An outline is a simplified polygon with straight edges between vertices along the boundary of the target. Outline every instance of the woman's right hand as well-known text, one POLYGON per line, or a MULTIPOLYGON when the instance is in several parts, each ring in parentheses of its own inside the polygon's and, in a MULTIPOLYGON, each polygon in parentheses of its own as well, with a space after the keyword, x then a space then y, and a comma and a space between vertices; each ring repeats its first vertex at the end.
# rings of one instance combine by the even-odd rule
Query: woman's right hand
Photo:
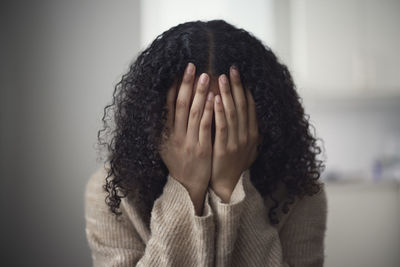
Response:
POLYGON ((161 157, 168 169, 171 176, 180 182, 188 191, 194 205, 197 215, 202 214, 204 198, 211 176, 212 158, 211 124, 212 124, 214 100, 212 92, 208 92, 209 86, 209 77, 205 72, 201 75, 196 85, 196 92, 191 107, 190 106, 191 97, 195 78, 195 65, 190 62, 186 68, 176 99, 176 86, 175 84, 169 89, 167 97, 167 106, 168 110, 167 125, 169 135, 164 139, 160 152, 161 157))

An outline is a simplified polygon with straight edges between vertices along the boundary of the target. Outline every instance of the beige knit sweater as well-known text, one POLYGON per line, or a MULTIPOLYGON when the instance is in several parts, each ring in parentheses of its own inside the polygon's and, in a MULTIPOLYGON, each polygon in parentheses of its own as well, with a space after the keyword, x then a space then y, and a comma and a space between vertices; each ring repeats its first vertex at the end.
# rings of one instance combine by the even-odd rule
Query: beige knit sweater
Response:
MULTIPOLYGON (((118 222, 108 208, 105 202, 106 193, 102 189, 107 172, 103 167, 91 176, 86 188, 85 201, 86 234, 92 254, 93 266, 243 266, 322 266, 324 259, 324 242, 327 214, 327 203, 325 189, 311 197, 307 196, 291 205, 288 215, 279 212, 280 224, 272 226, 268 221, 268 212, 271 201, 261 196, 251 182, 249 169, 243 172, 233 192, 229 203, 223 203, 210 187, 207 192, 202 216, 196 216, 194 206, 187 190, 179 181, 169 175, 162 194, 155 202, 151 212, 150 229, 145 224, 132 201, 128 198, 122 198, 121 203, 122 214, 118 222)), ((281 190, 280 197, 284 196, 281 190)))

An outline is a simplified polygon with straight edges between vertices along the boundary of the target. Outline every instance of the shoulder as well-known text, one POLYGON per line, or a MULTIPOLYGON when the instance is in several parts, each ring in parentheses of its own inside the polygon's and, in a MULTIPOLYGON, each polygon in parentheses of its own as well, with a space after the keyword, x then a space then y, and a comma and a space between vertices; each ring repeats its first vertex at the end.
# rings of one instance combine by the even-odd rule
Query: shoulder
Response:
POLYGON ((308 214, 323 215, 326 213, 327 209, 327 199, 325 187, 325 183, 319 181, 320 189, 320 191, 315 194, 311 196, 307 195, 301 198, 297 199, 294 211, 299 210, 308 214))
POLYGON ((108 173, 106 167, 100 167, 91 174, 86 184, 85 191, 85 209, 87 213, 94 209, 106 211, 109 208, 105 201, 107 194, 103 187, 106 181, 108 173))
POLYGON ((325 188, 325 184, 319 181, 320 187, 320 191, 313 195, 306 195, 301 198, 297 198, 294 205, 292 206, 290 214, 290 221, 297 222, 305 222, 305 221, 317 223, 325 228, 327 216, 327 198, 325 188))
MULTIPOLYGON (((276 211, 278 215, 279 220, 279 224, 277 226, 279 229, 285 224, 289 221, 314 220, 318 220, 325 224, 327 213, 327 197, 325 187, 325 183, 318 181, 320 188, 319 192, 312 195, 306 195, 302 197, 296 197, 291 205, 288 206, 290 210, 286 214, 282 212, 281 208, 284 202, 288 200, 287 197, 287 192, 285 189, 283 184, 279 184, 275 197, 279 202, 280 206, 276 211)), ((272 205, 270 198, 265 198, 264 201, 272 205)))
POLYGON ((125 199, 121 199, 121 205, 120 209, 121 213, 118 217, 112 212, 106 202, 107 193, 104 188, 108 174, 108 169, 101 167, 94 171, 90 176, 87 182, 85 190, 85 217, 86 225, 85 229, 88 242, 95 256, 98 257, 97 262, 109 260, 113 253, 117 256, 124 251, 133 250, 144 251, 144 244, 141 240, 148 239, 148 234, 143 227, 138 228, 133 223, 123 204, 125 199))
POLYGON ((87 223, 87 228, 92 230, 96 228, 108 228, 112 225, 117 225, 125 227, 131 226, 131 220, 129 212, 135 207, 130 207, 131 203, 127 204, 125 198, 121 199, 119 210, 121 213, 121 215, 117 217, 111 210, 109 206, 106 201, 108 194, 104 188, 108 174, 108 169, 105 167, 101 167, 91 174, 85 188, 85 216, 87 223))
POLYGON ((108 173, 106 168, 105 167, 101 167, 94 171, 90 176, 86 184, 85 193, 85 198, 87 199, 91 199, 95 198, 104 197, 106 196, 106 193, 103 187, 106 181, 107 175, 108 173))
POLYGON ((118 223, 133 224, 138 227, 144 227, 143 225, 148 222, 148 214, 145 214, 141 208, 141 205, 129 195, 121 198, 121 202, 117 210, 122 213, 117 218, 110 208, 106 201, 108 194, 104 188, 106 181, 107 176, 108 178, 109 164, 104 167, 99 168, 91 174, 87 182, 85 190, 85 213, 86 219, 92 218, 96 220, 111 220, 118 219, 118 223))

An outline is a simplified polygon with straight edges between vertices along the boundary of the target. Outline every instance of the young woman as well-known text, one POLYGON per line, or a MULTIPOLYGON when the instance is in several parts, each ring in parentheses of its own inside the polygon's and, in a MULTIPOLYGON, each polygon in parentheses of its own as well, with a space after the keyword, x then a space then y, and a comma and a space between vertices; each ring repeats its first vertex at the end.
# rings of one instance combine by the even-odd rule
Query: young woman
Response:
POLYGON ((91 176, 86 188, 85 199, 86 232, 94 266, 322 266, 324 259, 324 238, 326 226, 327 206, 324 184, 318 180, 325 165, 317 157, 321 150, 316 143, 317 139, 310 133, 309 116, 305 114, 291 77, 285 65, 279 62, 273 52, 254 36, 221 20, 188 22, 173 27, 156 38, 150 46, 141 53, 115 88, 112 104, 105 108, 103 120, 105 127, 98 132, 99 144, 107 148, 108 153, 104 166, 91 176))

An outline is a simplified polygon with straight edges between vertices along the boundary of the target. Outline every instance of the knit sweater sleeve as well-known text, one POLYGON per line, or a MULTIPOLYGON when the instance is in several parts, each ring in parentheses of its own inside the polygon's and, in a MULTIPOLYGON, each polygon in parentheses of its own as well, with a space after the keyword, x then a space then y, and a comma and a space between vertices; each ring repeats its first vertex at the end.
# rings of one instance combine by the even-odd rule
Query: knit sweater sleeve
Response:
POLYGON ((105 200, 106 193, 102 189, 105 176, 93 175, 86 186, 85 200, 86 235, 92 255, 93 265, 97 267, 102 266, 213 266, 214 254, 214 225, 213 214, 210 206, 208 192, 205 199, 202 217, 196 215, 193 203, 187 190, 179 181, 169 175, 161 196, 155 200, 151 213, 150 226, 150 236, 146 243, 143 238, 143 228, 135 227, 123 206, 121 210, 122 214, 118 219, 109 210, 105 200))
POLYGON ((317 194, 311 197, 307 196, 296 202, 291 206, 292 210, 286 219, 284 224, 280 230, 270 224, 268 217, 268 209, 263 198, 251 182, 249 170, 245 170, 241 176, 231 196, 229 203, 223 203, 213 190, 209 188, 211 205, 216 223, 216 250, 215 266, 322 266, 324 258, 324 238, 326 226, 326 196, 324 188, 317 194))

